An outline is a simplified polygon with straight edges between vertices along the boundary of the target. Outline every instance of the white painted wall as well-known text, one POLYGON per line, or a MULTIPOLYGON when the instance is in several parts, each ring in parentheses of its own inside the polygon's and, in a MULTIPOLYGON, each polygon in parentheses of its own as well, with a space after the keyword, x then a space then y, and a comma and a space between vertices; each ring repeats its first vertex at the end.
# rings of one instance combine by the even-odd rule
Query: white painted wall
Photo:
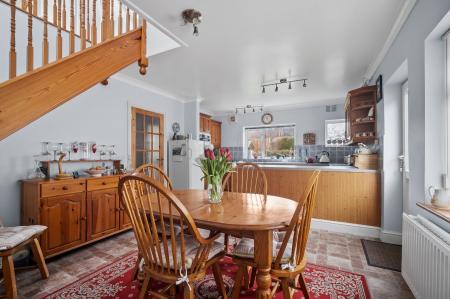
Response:
MULTIPOLYGON (((296 145, 303 145, 303 133, 316 133, 316 144, 321 145, 325 144, 325 120, 336 119, 341 119, 345 118, 343 104, 338 104, 337 107, 336 112, 325 112, 325 106, 294 108, 287 110, 272 111, 268 110, 274 116, 272 125, 281 124, 296 124, 296 145)), ((222 146, 228 147, 243 146, 243 128, 247 126, 252 126, 263 125, 261 121, 262 113, 251 113, 243 115, 237 115, 238 121, 237 123, 229 123, 227 116, 216 116, 213 118, 222 122, 222 146)))
POLYGON ((7 225, 19 224, 20 218, 20 180, 26 178, 27 170, 33 167, 33 155, 40 153, 41 149, 40 141, 68 142, 73 141, 95 141, 99 144, 115 144, 120 158, 127 164, 130 159, 130 111, 130 107, 133 106, 164 114, 165 120, 165 133, 166 141, 171 135, 171 124, 175 121, 180 122, 183 131, 184 119, 184 104, 115 79, 110 79, 109 86, 98 85, 63 105, 0 142, 0 216, 7 225))
MULTIPOLYGON (((410 192, 411 196, 409 204, 412 213, 423 215, 439 225, 450 231, 450 225, 442 221, 416 206, 417 202, 423 202, 426 197, 425 191, 428 181, 426 174, 426 166, 435 164, 436 159, 440 159, 440 155, 435 153, 440 150, 434 146, 430 147, 426 145, 431 134, 426 128, 426 114, 429 120, 436 116, 429 113, 426 101, 430 100, 430 96, 425 87, 433 80, 425 75, 425 69, 430 67, 425 59, 425 41, 432 31, 450 10, 450 0, 418 0, 417 4, 373 77, 373 82, 380 73, 387 81, 406 60, 408 64, 409 98, 410 134, 409 133, 410 165, 410 192)), ((397 211, 392 211, 391 218, 402 217, 397 211)), ((436 65, 433 67, 443 67, 443 65, 436 65)), ((389 120, 385 119, 387 125, 389 120)))

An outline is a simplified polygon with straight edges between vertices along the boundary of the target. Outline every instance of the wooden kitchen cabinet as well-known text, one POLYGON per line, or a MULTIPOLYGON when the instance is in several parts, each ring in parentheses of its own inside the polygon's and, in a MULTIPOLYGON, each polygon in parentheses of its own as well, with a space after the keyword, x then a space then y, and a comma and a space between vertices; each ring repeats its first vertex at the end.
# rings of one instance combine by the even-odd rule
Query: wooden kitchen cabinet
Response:
POLYGON ((90 191, 87 195, 87 217, 88 221, 87 226, 87 240, 91 240, 99 238, 112 233, 120 229, 120 210, 117 189, 105 189, 103 190, 90 191))
POLYGON ((201 113, 200 114, 200 132, 205 133, 209 133, 211 136, 211 143, 214 147, 215 148, 220 148, 221 146, 221 122, 211 119, 211 116, 201 113))
POLYGON ((97 178, 84 178, 62 181, 37 179, 22 181, 21 218, 22 225, 40 224, 49 227, 41 237, 42 250, 45 257, 51 257, 95 241, 132 228, 131 224, 124 210, 120 205, 118 193, 118 184, 119 176, 109 176, 97 178))
POLYGON ((44 252, 49 255, 82 244, 85 240, 86 215, 85 204, 85 199, 84 192, 79 193, 69 194, 45 198, 41 198, 41 220, 39 224, 49 227, 42 236, 41 245, 44 252))

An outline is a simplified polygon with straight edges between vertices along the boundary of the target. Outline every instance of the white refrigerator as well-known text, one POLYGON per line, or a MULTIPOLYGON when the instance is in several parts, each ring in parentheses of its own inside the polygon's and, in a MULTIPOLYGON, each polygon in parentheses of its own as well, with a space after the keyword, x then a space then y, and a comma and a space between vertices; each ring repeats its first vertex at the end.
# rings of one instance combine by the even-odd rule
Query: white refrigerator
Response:
POLYGON ((204 142, 190 139, 184 140, 170 140, 168 146, 169 176, 175 189, 203 189, 204 185, 201 179, 203 175, 201 169, 197 166, 199 157, 204 157, 204 142))

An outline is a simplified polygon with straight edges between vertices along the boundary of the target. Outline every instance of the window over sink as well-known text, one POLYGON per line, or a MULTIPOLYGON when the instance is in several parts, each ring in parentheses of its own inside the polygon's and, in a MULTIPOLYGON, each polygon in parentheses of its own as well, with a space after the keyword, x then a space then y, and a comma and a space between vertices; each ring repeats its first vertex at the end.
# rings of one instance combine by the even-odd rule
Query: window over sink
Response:
POLYGON ((287 125, 264 126, 254 127, 244 127, 244 158, 251 159, 274 159, 291 158, 295 157, 295 124, 291 124, 287 125))
POLYGON ((345 119, 337 119, 335 120, 326 120, 325 123, 325 145, 328 147, 344 146, 346 138, 345 137, 345 119))

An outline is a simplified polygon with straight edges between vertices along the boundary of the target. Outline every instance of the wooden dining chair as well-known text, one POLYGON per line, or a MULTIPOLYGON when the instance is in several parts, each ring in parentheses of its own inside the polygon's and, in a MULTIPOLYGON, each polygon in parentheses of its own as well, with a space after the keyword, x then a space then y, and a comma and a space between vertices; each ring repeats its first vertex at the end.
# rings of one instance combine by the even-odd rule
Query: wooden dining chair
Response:
POLYGON ((5 283, 6 294, 6 298, 11 299, 19 298, 18 295, 15 276, 15 272, 13 259, 13 255, 23 249, 27 246, 30 245, 36 262, 42 277, 44 279, 48 278, 49 274, 38 239, 41 234, 47 229, 47 227, 39 225, 8 227, 3 227, 0 219, 0 255, 2 262, 3 279, 5 283))
POLYGON ((160 182, 167 188, 170 190, 173 190, 173 185, 169 177, 168 176, 162 169, 155 165, 151 164, 144 164, 135 169, 134 174, 141 174, 152 178, 160 182))
MULTIPOLYGON (((306 299, 310 299, 304 278, 302 274, 306 266, 307 261, 306 254, 306 247, 310 229, 311 220, 315 202, 320 171, 314 171, 298 202, 297 207, 286 231, 279 231, 278 241, 274 238, 271 274, 276 279, 276 284, 272 290, 272 296, 274 296, 280 284, 285 298, 292 298, 293 293, 292 289, 300 289, 306 299)), ((239 269, 237 273, 235 283, 232 294, 232 298, 238 298, 242 284, 242 280, 248 267, 252 267, 255 272, 256 266, 254 259, 254 240, 245 238, 237 245, 233 254, 233 261, 238 265, 239 269)))
POLYGON ((174 286, 183 284, 184 290, 184 298, 194 299, 193 283, 206 275, 206 269, 212 265, 213 272, 219 292, 223 299, 227 297, 218 262, 225 255, 222 244, 214 241, 219 237, 218 233, 207 239, 202 237, 189 212, 176 196, 159 182, 149 177, 139 175, 128 175, 119 180, 119 193, 120 199, 130 218, 139 249, 145 262, 143 270, 145 275, 139 298, 145 298, 148 292, 158 298, 167 297, 163 294, 171 291, 174 286), (149 289, 151 279, 167 283, 166 287, 159 292, 149 289), (177 236, 175 231, 175 225, 183 226, 187 224, 189 235, 182 230, 177 236), (158 234, 157 225, 164 233, 158 234))

